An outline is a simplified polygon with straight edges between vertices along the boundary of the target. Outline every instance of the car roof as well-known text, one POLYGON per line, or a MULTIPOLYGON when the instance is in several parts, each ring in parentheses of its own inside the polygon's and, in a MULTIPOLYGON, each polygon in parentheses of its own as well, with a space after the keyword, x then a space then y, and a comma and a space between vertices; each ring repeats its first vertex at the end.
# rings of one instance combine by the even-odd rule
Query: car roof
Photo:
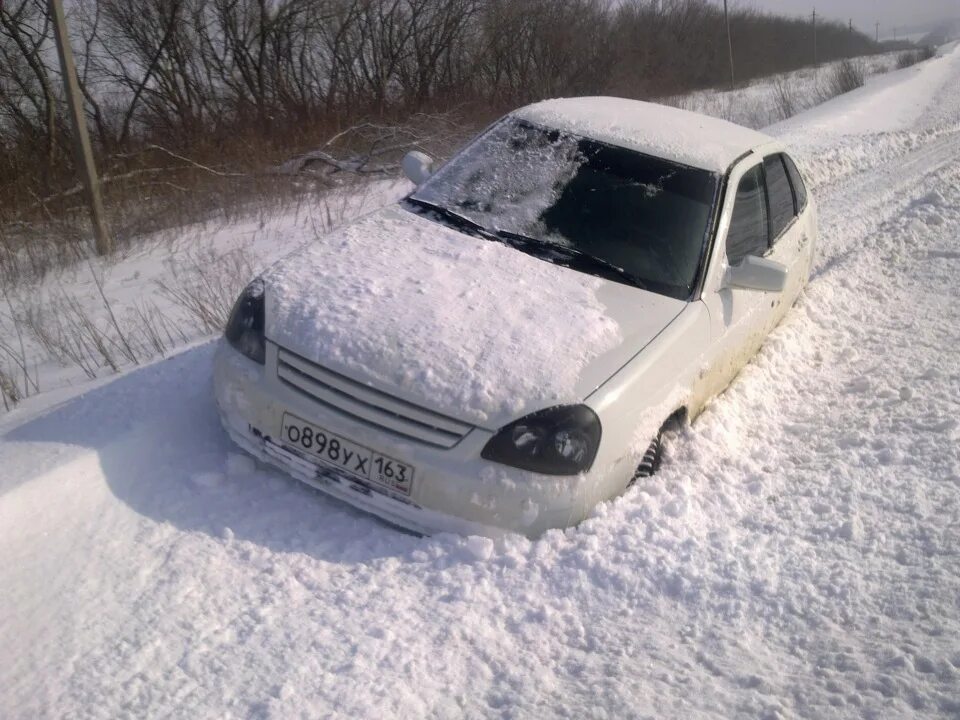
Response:
POLYGON ((553 128, 673 161, 684 165, 722 173, 744 154, 772 142, 773 138, 756 131, 716 118, 664 105, 612 97, 580 97, 547 100, 518 109, 510 114, 541 126, 553 128))

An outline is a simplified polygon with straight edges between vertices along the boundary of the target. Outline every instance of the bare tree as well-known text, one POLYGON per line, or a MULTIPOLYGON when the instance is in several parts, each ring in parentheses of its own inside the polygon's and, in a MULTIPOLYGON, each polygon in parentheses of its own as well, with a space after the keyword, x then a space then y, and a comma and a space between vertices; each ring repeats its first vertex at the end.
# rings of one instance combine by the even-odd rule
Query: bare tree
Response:
POLYGON ((6 118, 32 146, 34 139, 41 139, 44 147, 43 185, 46 185, 57 159, 60 120, 57 112, 58 98, 55 89, 54 72, 47 63, 48 50, 52 39, 51 18, 46 4, 40 0, 21 0, 8 4, 0 4, 0 60, 5 68, 0 77, 0 104, 6 118))
POLYGON ((199 63, 198 42, 192 31, 190 0, 101 0, 105 27, 103 47, 108 62, 104 63, 104 74, 129 92, 129 98, 120 125, 118 144, 123 146, 129 138, 134 123, 139 120, 147 131, 181 132, 189 135, 200 132, 216 97, 204 67, 199 63))

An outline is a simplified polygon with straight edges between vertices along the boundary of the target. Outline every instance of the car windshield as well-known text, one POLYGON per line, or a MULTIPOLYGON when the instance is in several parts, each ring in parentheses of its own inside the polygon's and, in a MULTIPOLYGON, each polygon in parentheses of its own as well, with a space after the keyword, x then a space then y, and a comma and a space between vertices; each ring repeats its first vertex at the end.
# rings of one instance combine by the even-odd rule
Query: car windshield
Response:
POLYGON ((585 138, 541 127, 515 118, 506 118, 486 132, 432 176, 407 199, 418 212, 432 212, 440 221, 504 242, 520 250, 575 269, 681 299, 690 298, 706 243, 707 230, 718 183, 716 174, 585 138))

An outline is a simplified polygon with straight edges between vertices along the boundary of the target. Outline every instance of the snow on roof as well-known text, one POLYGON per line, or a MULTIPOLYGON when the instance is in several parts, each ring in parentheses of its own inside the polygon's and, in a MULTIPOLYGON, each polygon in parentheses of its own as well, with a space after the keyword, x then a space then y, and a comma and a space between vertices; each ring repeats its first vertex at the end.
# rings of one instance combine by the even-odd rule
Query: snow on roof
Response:
POLYGON ((723 173, 741 154, 771 141, 769 136, 726 121, 672 107, 639 101, 610 97, 584 97, 547 100, 516 110, 513 115, 537 124, 562 130, 671 160, 682 164, 723 173))

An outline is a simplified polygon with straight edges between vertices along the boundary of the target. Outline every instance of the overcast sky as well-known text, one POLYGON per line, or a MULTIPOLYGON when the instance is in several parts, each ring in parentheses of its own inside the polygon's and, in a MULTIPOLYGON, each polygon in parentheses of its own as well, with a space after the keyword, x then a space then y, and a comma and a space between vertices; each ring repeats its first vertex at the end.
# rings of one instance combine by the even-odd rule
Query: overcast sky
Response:
POLYGON ((818 14, 846 22, 851 17, 860 30, 873 32, 875 22, 881 22, 881 36, 891 35, 893 27, 922 24, 942 19, 960 18, 960 0, 734 0, 734 4, 742 6, 753 6, 774 12, 793 15, 810 14, 815 5, 818 14))

